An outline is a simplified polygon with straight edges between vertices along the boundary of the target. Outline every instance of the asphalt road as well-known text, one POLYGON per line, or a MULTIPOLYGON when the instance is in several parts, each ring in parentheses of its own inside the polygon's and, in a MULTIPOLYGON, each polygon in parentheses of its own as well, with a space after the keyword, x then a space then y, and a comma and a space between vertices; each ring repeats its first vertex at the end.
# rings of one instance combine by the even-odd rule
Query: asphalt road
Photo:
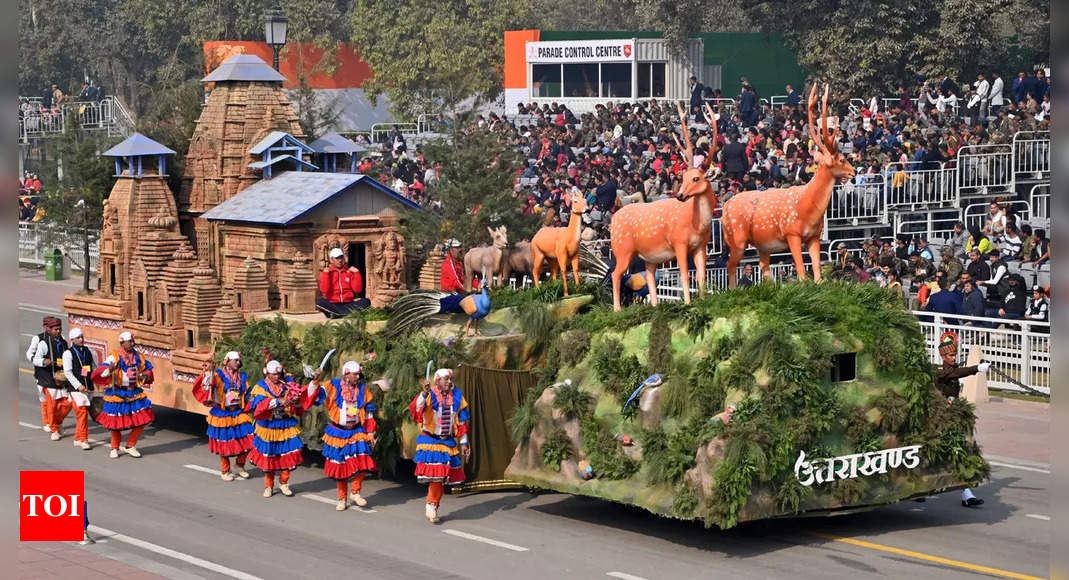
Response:
POLYGON ((323 477, 321 467, 308 463, 293 474, 294 497, 262 498, 262 479, 255 468, 249 481, 221 482, 216 457, 208 452, 202 417, 161 408, 138 445, 144 457, 108 459, 105 431, 93 422, 90 437, 98 442, 90 452, 72 447, 73 416, 67 419, 66 437, 54 443, 41 430, 36 392, 23 355, 31 334, 39 332, 41 311, 20 307, 19 452, 21 469, 84 469, 90 520, 102 542, 84 548, 167 577, 184 578, 495 578, 709 578, 729 575, 746 578, 852 578, 860 576, 951 578, 975 576, 1047 577, 1050 569, 1049 470, 1022 461, 1021 467, 993 467, 992 480, 975 491, 988 502, 980 509, 961 508, 958 493, 847 516, 755 522, 724 531, 657 517, 641 510, 597 500, 550 493, 507 492, 443 498, 441 525, 430 525, 423 516, 425 488, 408 479, 397 481, 375 479, 364 482, 368 510, 334 511, 334 482, 323 477))

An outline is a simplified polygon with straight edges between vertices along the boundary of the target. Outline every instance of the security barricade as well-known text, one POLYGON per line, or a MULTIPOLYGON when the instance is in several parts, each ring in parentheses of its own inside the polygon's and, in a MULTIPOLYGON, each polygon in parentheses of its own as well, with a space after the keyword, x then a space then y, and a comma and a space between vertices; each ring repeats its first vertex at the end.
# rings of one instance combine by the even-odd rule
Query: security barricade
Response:
POLYGON ((975 196, 989 196, 1014 192, 1013 147, 1007 143, 997 145, 981 145, 961 147, 957 157, 957 191, 961 197, 975 196))

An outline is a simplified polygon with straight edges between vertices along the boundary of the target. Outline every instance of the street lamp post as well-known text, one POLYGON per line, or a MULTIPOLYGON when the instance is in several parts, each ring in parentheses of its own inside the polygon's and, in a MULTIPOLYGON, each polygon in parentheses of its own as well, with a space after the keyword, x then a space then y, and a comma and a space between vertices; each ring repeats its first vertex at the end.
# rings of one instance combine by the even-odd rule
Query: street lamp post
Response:
POLYGON ((276 70, 279 70, 279 54, 282 47, 286 44, 286 40, 288 25, 288 20, 281 10, 266 10, 264 15, 265 23, 265 39, 267 44, 270 45, 273 51, 273 65, 276 70))

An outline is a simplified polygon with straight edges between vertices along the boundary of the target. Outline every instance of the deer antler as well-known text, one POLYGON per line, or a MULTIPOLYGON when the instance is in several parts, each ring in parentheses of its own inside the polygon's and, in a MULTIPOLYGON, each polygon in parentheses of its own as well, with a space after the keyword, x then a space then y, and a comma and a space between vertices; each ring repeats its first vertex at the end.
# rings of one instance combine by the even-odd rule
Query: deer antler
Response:
POLYGON ((810 138, 814 141, 818 148, 823 153, 830 154, 825 147, 822 136, 819 133, 819 127, 814 122, 814 110, 816 109, 817 101, 816 95, 817 91, 817 83, 813 84, 808 101, 807 113, 808 117, 808 123, 810 138))
POLYGON ((677 109, 680 116, 681 127, 685 145, 680 145, 678 138, 675 138, 677 145, 682 149, 682 153, 688 166, 692 165, 693 155, 693 147, 691 142, 686 124, 687 114, 680 100, 677 104, 677 109))
POLYGON ((837 152, 837 142, 836 137, 838 134, 838 126, 833 134, 829 134, 827 122, 827 104, 829 93, 830 85, 825 84, 822 106, 822 138, 824 141, 825 151, 832 155, 837 152))
POLYGON ((702 168, 708 169, 717 150, 718 142, 718 126, 716 118, 710 105, 707 102, 703 104, 707 120, 712 130, 712 136, 708 152, 703 161, 702 168))

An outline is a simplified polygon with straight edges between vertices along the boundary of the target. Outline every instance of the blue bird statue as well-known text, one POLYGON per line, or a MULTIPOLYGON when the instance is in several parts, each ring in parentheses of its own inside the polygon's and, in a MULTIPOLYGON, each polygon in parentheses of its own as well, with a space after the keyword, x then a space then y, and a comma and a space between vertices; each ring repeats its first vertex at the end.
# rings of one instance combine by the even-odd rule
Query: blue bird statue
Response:
POLYGON ((463 332, 465 336, 470 336, 469 332, 474 325, 474 335, 479 336, 479 321, 487 316, 491 310, 491 301, 486 284, 481 284, 480 292, 466 295, 462 294, 430 291, 410 293, 399 298, 392 304, 390 317, 385 334, 391 337, 399 335, 422 324, 428 318, 439 313, 464 313, 469 316, 463 332))
POLYGON ((626 412, 630 405, 638 399, 644 389, 648 387, 652 387, 661 385, 665 378, 663 374, 657 373, 649 377, 635 389, 629 398, 623 406, 622 410, 626 412))

